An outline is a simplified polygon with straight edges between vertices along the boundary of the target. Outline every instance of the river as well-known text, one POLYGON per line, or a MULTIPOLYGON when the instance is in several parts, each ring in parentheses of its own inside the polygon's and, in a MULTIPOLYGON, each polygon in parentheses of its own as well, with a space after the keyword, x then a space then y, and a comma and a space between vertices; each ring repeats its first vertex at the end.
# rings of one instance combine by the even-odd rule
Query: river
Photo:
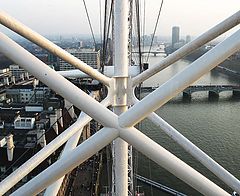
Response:
MULTIPOLYGON (((197 92, 192 95, 191 101, 184 101, 181 94, 171 100, 155 112, 174 127, 181 133, 204 151, 236 177, 240 179, 240 110, 240 99, 233 98, 231 92, 224 92, 220 93, 219 99, 211 100, 208 99, 208 93, 204 92, 197 92)), ((203 166, 171 139, 161 130, 155 126, 148 120, 144 120, 140 125, 140 129, 148 136, 168 150, 207 177, 226 190, 231 191, 228 187, 203 166)), ((200 195, 200 194, 159 166, 141 154, 134 151, 136 173, 168 186, 189 195, 200 195)), ((168 79, 188 66, 190 62, 185 60, 181 60, 144 82, 142 86, 158 86, 162 84, 168 79)), ((226 75, 215 70, 213 70, 194 83, 197 84, 204 84, 208 85, 213 84, 234 84, 239 85, 240 79, 235 77, 226 75)), ((140 189, 145 192, 145 195, 168 195, 138 182, 140 189)), ((161 60, 164 56, 150 56, 150 68, 155 64, 161 60)))

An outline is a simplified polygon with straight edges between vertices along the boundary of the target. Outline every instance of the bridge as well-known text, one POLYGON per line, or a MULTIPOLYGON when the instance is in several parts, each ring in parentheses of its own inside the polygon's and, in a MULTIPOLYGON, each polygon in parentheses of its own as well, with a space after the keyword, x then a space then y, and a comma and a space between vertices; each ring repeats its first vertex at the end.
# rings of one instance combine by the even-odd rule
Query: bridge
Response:
POLYGON ((239 96, 240 94, 240 86, 234 85, 196 85, 194 86, 190 86, 183 91, 183 96, 190 96, 191 98, 191 94, 195 92, 205 91, 209 92, 209 96, 213 96, 218 97, 219 95, 219 93, 226 91, 232 91, 233 95, 239 96))
POLYGON ((114 41, 114 65, 115 70, 113 78, 102 74, 68 53, 56 45, 5 13, 0 11, 0 23, 74 66, 109 88, 107 97, 99 103, 68 80, 61 76, 47 65, 38 59, 5 34, 0 33, 0 52, 37 78, 82 111, 77 121, 64 131, 36 154, 15 170, 0 183, 0 195, 4 195, 8 191, 25 177, 31 177, 29 173, 33 170, 61 146, 66 143, 61 157, 57 161, 12 193, 13 196, 24 195, 36 195, 46 189, 52 193, 47 195, 57 195, 65 175, 78 166, 112 142, 112 158, 112 181, 111 186, 113 195, 133 195, 133 178, 132 161, 132 147, 204 195, 230 195, 226 191, 184 162, 140 131, 135 126, 146 117, 162 130, 191 155, 222 181, 233 191, 240 193, 240 181, 211 158, 158 115, 154 111, 195 81, 240 49, 240 29, 234 33, 204 55, 197 61, 191 63, 188 67, 161 86, 152 94, 139 101, 132 96, 132 91, 137 85, 173 63, 237 25, 240 21, 240 11, 231 16, 166 58, 154 67, 132 78, 128 74, 128 62, 129 6, 127 1, 117 0, 114 6, 114 13, 119 13, 114 16, 114 41), (78 145, 82 130, 93 118, 104 126, 99 131, 82 143, 78 145), (107 108, 113 108, 112 112, 107 108))
MULTIPOLYGON (((192 94, 196 92, 209 92, 209 96, 213 96, 218 97, 219 95, 219 93, 226 91, 230 91, 232 92, 234 96, 240 96, 240 86, 238 85, 193 85, 188 87, 182 91, 184 97, 191 97, 191 93, 192 94)), ((147 92, 151 92, 155 90, 157 88, 155 87, 142 87, 141 90, 141 92, 145 93, 147 92)))
MULTIPOLYGON (((142 51, 141 54, 148 54, 149 53, 155 55, 153 56, 157 56, 157 54, 166 54, 164 50, 160 50, 158 51, 142 51)), ((138 53, 140 52, 132 52, 133 54, 138 53)))

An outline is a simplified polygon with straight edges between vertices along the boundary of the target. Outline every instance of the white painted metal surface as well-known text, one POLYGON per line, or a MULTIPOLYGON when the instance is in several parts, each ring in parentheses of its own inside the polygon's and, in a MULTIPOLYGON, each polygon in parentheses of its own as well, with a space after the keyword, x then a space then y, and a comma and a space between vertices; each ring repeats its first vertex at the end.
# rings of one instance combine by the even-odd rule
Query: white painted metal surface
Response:
MULTIPOLYGON (((19 191, 21 191, 21 190, 24 191, 23 196, 25 194, 26 194, 25 190, 26 190, 30 189, 31 187, 32 192, 34 190, 38 190, 39 185, 40 187, 40 189, 39 190, 43 188, 45 186, 42 184, 47 183, 46 180, 48 179, 39 180, 38 178, 38 186, 35 181, 34 185, 33 183, 34 186, 33 187, 28 184, 24 187, 22 189, 21 187, 19 191), (26 186, 29 186, 29 187, 30 188, 26 189, 26 186)), ((20 194, 21 195, 20 193, 22 192, 16 192, 16 194, 20 194)), ((70 170, 67 170, 64 172, 68 171, 70 170)), ((115 126, 117 126, 116 123, 115 126)), ((119 126, 118 129, 120 129, 119 126)), ((58 175, 58 173, 55 174, 58 175)), ((47 186, 47 184, 44 185, 47 186)), ((191 183, 190 185, 192 185, 191 183)), ((196 188, 195 186, 194 188, 196 188)), ((206 188, 205 186, 204 188, 206 188)), ((48 182, 49 184, 49 181, 48 182)))
POLYGON ((126 129, 120 129, 120 137, 130 144, 132 144, 136 149, 161 166, 194 188, 204 195, 210 195, 214 196, 219 195, 223 196, 224 195, 230 195, 219 187, 202 175, 182 161, 162 147, 158 144, 136 129, 131 127, 130 130, 126 129))
MULTIPOLYGON (((90 76, 81 71, 76 69, 76 70, 61 71, 57 71, 59 74, 65 77, 70 78, 86 78, 90 77, 90 76)), ((138 66, 129 66, 128 69, 129 76, 133 77, 137 76, 140 72, 140 67, 138 66)), ((109 77, 113 77, 114 75, 114 66, 105 66, 104 69, 104 75, 108 76, 109 77)))
MULTIPOLYGON (((126 94, 128 75, 128 40, 128 26, 126 25, 128 22, 128 0, 115 0, 114 3, 114 15, 119 17, 114 17, 114 38, 115 36, 114 43, 114 88, 114 100, 113 110, 115 114, 119 115, 124 112, 128 109, 127 100, 127 92, 126 94)), ((119 196, 123 196, 128 195, 128 145, 125 141, 118 137, 113 144, 114 151, 113 170, 112 172, 114 172, 112 181, 113 187, 115 184, 113 195, 119 196)))
POLYGON ((119 116, 119 123, 121 127, 128 127, 132 126, 136 123, 139 122, 152 112, 159 108, 173 97, 179 93, 203 75, 212 69, 231 55, 238 51, 240 48, 240 30, 239 30, 229 37, 199 58, 181 72, 177 74, 139 102, 132 107, 125 113, 119 116))
POLYGON ((139 75, 134 78, 133 79, 133 86, 135 86, 144 81, 155 74, 164 69, 178 60, 182 58, 193 51, 214 39, 225 32, 234 27, 240 23, 240 11, 239 11, 234 14, 214 27, 209 30, 191 42, 185 45, 184 46, 168 56, 150 69, 143 72, 139 75))
POLYGON ((90 138, 80 145, 68 156, 68 160, 66 159, 61 159, 59 160, 36 177, 20 188, 11 195, 24 196, 33 195, 38 193, 45 188, 50 183, 54 182, 62 176, 70 171, 85 160, 94 154, 101 148, 108 144, 110 139, 114 139, 119 136, 130 144, 131 144, 141 152, 176 176, 184 181, 204 195, 228 195, 226 192, 186 164, 172 154, 140 132, 134 128, 126 128, 128 129, 119 128, 119 131, 113 129, 105 128, 100 132, 99 132, 90 138))
MULTIPOLYGON (((0 183, 0 195, 2 195, 5 193, 13 186, 29 173, 35 168, 44 160, 62 145, 78 131, 82 128, 88 123, 92 120, 92 118, 88 116, 84 116, 80 119, 79 119, 56 138, 52 141, 46 146, 21 166, 0 183)), ((106 99, 102 101, 103 106, 108 106, 109 104, 109 100, 107 97, 106 99)))
MULTIPOLYGON (((63 158, 67 158, 68 154, 77 146, 79 140, 82 133, 83 128, 82 128, 77 132, 69 139, 65 145, 65 146, 60 158, 63 159, 63 158)), ((57 195, 58 192, 60 188, 64 178, 64 176, 59 179, 53 184, 47 188, 44 194, 46 196, 52 196, 57 195)), ((87 115, 83 112, 81 112, 79 118, 80 119, 87 115)), ((92 94, 91 92, 90 96, 95 97, 93 92, 92 94)))
POLYGON ((240 192, 240 181, 220 165, 209 156, 190 141, 180 133, 173 127, 165 121, 155 113, 151 113, 146 117, 150 120, 157 126, 161 128, 165 133, 182 147, 190 154, 196 159, 199 161, 207 168, 226 184, 234 190, 240 192))
POLYGON ((10 59, 17 63, 23 68, 29 71, 33 75, 43 82, 49 87, 66 99, 72 103, 81 110, 87 114, 91 116, 96 120, 101 123, 105 126, 112 127, 117 124, 117 115, 113 115, 113 113, 88 95, 52 69, 34 56, 2 33, 0 33, 0 51, 6 56, 10 59), (98 108, 98 113, 96 113, 96 108, 98 108))
MULTIPOLYGON (((82 133, 83 128, 82 128, 72 136, 67 142, 61 155, 60 159, 68 159, 68 154, 72 152, 72 150, 76 147, 80 137, 82 133)), ((57 195, 58 192, 61 186, 64 179, 65 175, 64 175, 51 185, 47 188, 44 194, 44 196, 53 196, 57 195)), ((80 117, 80 119, 83 114, 84 116, 84 113, 81 113, 80 117)))
POLYGON ((77 58, 67 52, 48 40, 39 34, 32 30, 15 19, 2 11, 0 11, 0 23, 22 36, 29 40, 30 40, 41 47, 44 48, 53 54, 59 57, 65 61, 78 68, 84 72, 85 73, 100 81, 104 84, 108 86, 111 79, 105 76, 77 58))
POLYGON ((65 174, 69 172, 77 166, 95 154, 113 140, 119 136, 118 131, 114 129, 110 128, 103 128, 103 129, 94 134, 94 135, 81 144, 76 148, 69 154, 67 159, 61 159, 56 162, 27 183, 21 187, 11 195, 13 196, 30 196, 38 194, 40 192, 50 184, 51 184, 60 178, 65 174))
MULTIPOLYGON (((115 139, 120 136, 121 137, 119 147, 114 151, 118 151, 115 159, 120 161, 116 168, 116 184, 116 195, 127 195, 126 189, 127 185, 126 173, 125 148, 126 144, 123 140, 133 145, 135 148, 203 194, 208 195, 228 195, 226 192, 193 169, 133 127, 131 127, 144 118, 190 84, 236 51, 240 49, 240 30, 224 41, 160 87, 141 101, 125 112, 127 105, 126 91, 132 91, 127 84, 130 79, 128 78, 127 55, 127 1, 117 0, 115 7, 116 15, 115 26, 120 27, 115 32, 115 44, 119 47, 118 54, 114 55, 115 63, 114 77, 111 81, 111 79, 99 73, 78 61, 50 43, 44 38, 40 36, 28 28, 3 13, 0 13, 0 22, 29 39, 50 50, 57 50, 52 52, 57 55, 80 68, 82 71, 99 80, 106 85, 111 87, 110 83, 114 82, 113 96, 116 98, 107 98, 104 105, 109 105, 109 100, 114 100, 114 107, 115 114, 110 111, 83 92, 29 53, 2 33, 0 33, 0 52, 1 52, 27 70, 91 117, 84 116, 24 164, 17 170, 0 183, 0 194, 4 194, 8 190, 31 171, 60 146, 78 131, 93 118, 102 123, 105 127, 76 148, 72 152, 67 159, 61 159, 48 168, 12 194, 15 195, 32 195, 36 194, 60 178, 115 139), (120 114, 119 118, 116 114, 120 114)), ((158 69, 153 69, 137 77, 133 81, 133 86, 151 76, 163 68, 174 62, 198 46, 199 46, 239 23, 239 12, 208 32, 183 50, 175 54, 164 63, 158 65, 158 69)), ((228 182, 234 187, 233 182, 228 182)))

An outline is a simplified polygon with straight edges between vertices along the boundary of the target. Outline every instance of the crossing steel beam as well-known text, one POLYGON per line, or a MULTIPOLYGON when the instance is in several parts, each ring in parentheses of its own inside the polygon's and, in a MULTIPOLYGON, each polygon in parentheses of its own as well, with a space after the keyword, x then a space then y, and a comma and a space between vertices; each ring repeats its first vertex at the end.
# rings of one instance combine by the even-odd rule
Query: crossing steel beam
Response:
MULTIPOLYGON (((240 192, 240 181, 209 156, 190 141, 185 137, 178 131, 155 113, 153 112, 147 116, 148 119, 152 121, 155 125, 159 127, 171 138, 177 143, 187 152, 190 154, 213 173, 226 184, 234 190, 235 190, 240 192)), ((135 97, 135 103, 139 102, 135 97)))
POLYGON ((101 82, 106 85, 109 86, 110 78, 102 74, 85 63, 79 59, 70 54, 64 50, 36 32, 29 28, 6 13, 2 11, 0 11, 0 23, 6 27, 7 27, 13 31, 31 41, 36 44, 52 53, 68 63, 78 68, 85 73, 100 81, 101 82))
POLYGON ((68 156, 68 158, 60 159, 56 162, 27 183, 25 184, 13 193, 12 196, 29 196, 36 195, 39 193, 49 185, 56 181, 64 175, 66 174, 86 160, 95 154, 100 150, 110 143, 112 140, 116 139, 119 135, 118 131, 112 128, 103 128, 103 129, 94 134, 94 135, 85 141, 72 151, 68 156))
MULTIPOLYGON (((54 167, 57 165, 50 166, 47 171, 42 174, 41 172, 40 177, 37 177, 31 181, 30 181, 21 188, 14 193, 14 194, 19 195, 26 195, 29 193, 35 193, 34 191, 38 192, 45 188, 47 186, 55 181, 67 172, 68 172, 79 164, 94 153, 95 152, 96 154, 96 151, 92 151, 88 153, 87 154, 86 149, 85 147, 82 151, 81 148, 81 144, 76 150, 76 152, 80 152, 77 157, 81 155, 86 153, 87 155, 78 159, 73 159, 76 161, 66 161, 66 159, 62 160, 60 159, 56 164, 62 166, 60 167, 54 167), (51 172, 52 168, 54 172, 54 175, 49 175, 52 177, 47 179, 46 178, 46 173, 50 174, 49 169, 51 172), (53 168, 59 168, 56 170, 53 168)), ((104 124, 113 126, 117 130, 122 130, 122 129, 119 125, 115 114, 108 110, 107 111, 103 110, 101 105, 100 107, 95 101, 96 100, 91 100, 91 104, 96 107, 95 110, 99 108, 98 112, 102 113, 102 115, 107 115, 103 118, 98 119, 104 124), (108 118, 105 117, 107 116, 108 118)), ((211 186, 211 182, 206 188, 205 183, 201 189, 196 185, 199 184, 199 181, 195 182, 196 179, 188 176, 188 180, 190 178, 192 179, 192 183, 189 184, 192 186, 196 189, 203 193, 207 190, 213 188, 214 193, 216 189, 216 195, 220 192, 225 193, 223 190, 215 185, 214 184, 212 188, 211 186)), ((14 47, 10 47, 11 43, 19 49, 19 47, 13 42, 2 42, 2 40, 4 41, 6 37, 0 35, 0 51, 7 55, 9 55, 8 54, 5 49, 5 48, 9 48, 9 50, 14 49, 14 47)), ((174 174, 181 179, 183 179, 188 183, 190 182, 184 178, 187 176, 183 176, 181 175, 185 173, 185 165, 184 163, 184 167, 180 167, 180 172, 174 174)), ((100 144, 102 148, 103 147, 108 143, 111 136, 115 139, 119 133, 114 132, 116 135, 110 134, 109 138, 108 136, 107 138, 105 134, 103 134, 106 142, 100 144)), ((90 142, 93 147, 93 145, 91 141, 95 141, 94 144, 96 146, 95 139, 97 139, 96 137, 102 138, 101 132, 100 131, 100 135, 96 135, 89 143, 83 145, 89 146, 90 142)), ((74 99, 70 99, 70 101, 77 105, 81 107, 81 104, 78 103, 78 101, 86 101, 81 99, 77 101, 74 99)), ((28 64, 26 61, 25 63, 20 60, 20 63, 24 65, 24 66, 28 68, 28 64)), ((197 171, 196 175, 198 180, 198 176, 201 180, 203 178, 202 177, 197 171)), ((46 77, 42 77, 46 80, 43 82, 51 84, 46 77)), ((45 68, 41 63, 39 68, 44 70, 44 68, 45 68)), ((86 95, 83 92, 83 96, 87 96, 88 99, 92 99, 90 96, 86 95)), ((156 161, 152 156, 148 154, 149 152, 146 155, 156 161)), ((66 92, 64 91, 60 91, 64 97, 66 92)), ((61 81, 62 81, 61 77, 60 80, 58 74, 57 74, 55 79, 57 78, 61 81)), ((25 56, 25 58, 29 57, 28 54, 24 52, 25 56)), ((24 50, 20 49, 20 56, 24 50)), ((19 58, 14 58, 15 61, 18 62, 19 58)), ((124 140, 126 140, 125 136, 127 135, 124 131, 124 140)), ((13 182, 12 181, 8 182, 9 183, 13 186, 13 182)), ((40 77, 42 73, 41 71, 39 76, 37 73, 36 75, 40 77)), ((76 96, 77 92, 73 91, 71 92, 75 94, 76 96)), ((152 152, 154 154, 156 152, 154 148, 152 152)), ((160 155, 162 152, 160 151, 156 154, 160 155)), ((55 90, 54 85, 52 85, 53 89, 55 90)), ((86 110, 91 112, 91 109, 86 110)), ((32 61, 28 63, 32 64, 32 61)), ((82 91, 79 88, 78 91, 82 91)), ((66 99, 69 99, 68 95, 66 99)), ((95 147, 95 150, 99 150, 98 148, 96 149, 95 147)), ((158 160, 157 163, 161 163, 158 160)), ((35 58, 34 56, 33 59, 35 58)), ((168 159, 167 162, 169 161, 168 159)), ((165 168, 168 169, 170 168, 165 168)), ((171 168, 170 171, 171 173, 171 168)))
MULTIPOLYGON (((215 27, 191 44, 187 46, 179 52, 174 54, 156 68, 144 73, 132 80, 128 77, 127 40, 128 36, 127 13, 127 0, 116 0, 115 10, 117 18, 114 23, 120 28, 115 29, 115 53, 118 49, 119 54, 114 55, 115 63, 114 77, 111 79, 103 75, 84 64, 48 43, 45 39, 21 24, 0 12, 0 21, 1 23, 43 47, 58 51, 56 55, 68 58, 70 63, 76 66, 89 75, 99 80, 109 87, 113 93, 104 101, 104 106, 89 96, 28 52, 5 35, 0 32, 0 52, 24 68, 51 88, 91 117, 85 116, 83 117, 48 145, 2 182, 0 184, 0 193, 3 194, 13 186, 39 164, 43 160, 54 151, 93 118, 101 123, 105 127, 74 149, 67 159, 64 158, 59 160, 51 166, 17 190, 11 195, 33 195, 38 193, 60 178, 108 144, 117 138, 115 177, 116 175, 116 195, 127 195, 127 160, 128 156, 127 151, 127 143, 132 144, 135 148, 201 193, 207 195, 229 195, 222 189, 152 140, 137 130, 133 126, 149 115, 153 111, 160 107, 178 93, 235 52, 240 49, 240 29, 228 38, 194 62, 188 67, 165 83, 127 111, 128 102, 127 98, 132 92, 134 86, 140 82, 145 80, 183 55, 213 38, 239 23, 239 12, 215 27), (104 107, 110 104, 114 107, 114 113, 104 107)), ((236 191, 240 192, 234 181, 228 182, 236 191)), ((155 123, 159 122, 159 118, 155 123)))
POLYGON ((229 195, 229 194, 212 182, 182 161, 168 151, 158 144, 136 129, 132 127, 130 130, 124 129, 120 129, 120 137, 130 144, 143 154, 167 170, 174 175, 179 178, 198 191, 204 195, 229 195))
MULTIPOLYGON (((197 190, 201 193, 205 195, 230 195, 219 187, 195 170, 182 161, 152 140, 133 127, 129 128, 119 128, 118 130, 109 128, 104 128, 100 131, 95 134, 75 149, 72 152, 68 157, 68 159, 60 159, 37 176, 21 187, 11 195, 16 196, 28 196, 35 195, 40 192, 49 185, 73 169, 98 151, 109 143, 114 139, 120 136, 124 140, 133 146, 145 155, 170 172, 197 190)), ((126 195, 118 192, 117 191, 116 195, 126 195)))
MULTIPOLYGON (((78 143, 84 127, 82 127, 79 131, 74 134, 67 142, 65 145, 60 157, 60 159, 62 159, 67 158, 68 154, 76 147, 78 143)), ((46 190, 44 194, 44 196, 53 196, 57 195, 59 190, 61 186, 65 176, 64 176, 59 179, 53 184, 49 186, 46 190)), ((87 115, 83 112, 81 112, 79 118, 77 119, 80 119, 85 118, 83 117, 87 115)), ((93 97, 94 97, 94 93, 93 92, 89 95, 93 97)))
POLYGON ((160 71, 164 69, 195 50, 222 34, 234 27, 240 23, 240 11, 239 11, 234 14, 220 23, 201 35, 194 40, 187 44, 168 56, 158 63, 151 68, 143 72, 137 76, 133 78, 133 86, 137 86, 140 83, 144 81, 160 71))
POLYGON ((29 72, 49 87, 66 99, 72 103, 81 110, 105 126, 112 127, 117 123, 117 115, 112 115, 112 112, 95 100, 90 96, 52 69, 18 44, 2 33, 0 31, 0 50, 3 54, 29 72), (96 108, 98 108, 98 113, 96 113, 96 108), (109 122, 106 124, 104 123, 109 122))
POLYGON ((168 101, 186 88, 198 79, 203 75, 208 72, 240 49, 240 30, 239 30, 223 41, 192 63, 186 68, 181 72, 177 74, 162 85, 154 91, 137 103, 127 111, 123 114, 119 116, 119 123, 121 127, 130 127, 144 119, 148 115, 160 107, 168 101))
MULTIPOLYGON (((128 0, 115 0, 114 3, 114 15, 119 17, 114 17, 114 38, 115 36, 114 43, 114 89, 115 93, 113 99, 113 110, 115 114, 119 115, 127 111, 128 107, 127 99, 128 77, 129 76, 128 69, 129 65, 128 64, 128 31, 129 33, 128 26, 128 10, 129 12, 128 4, 128 0)), ((125 141, 118 137, 113 143, 113 150, 114 154, 113 159, 114 164, 113 165, 113 185, 114 185, 112 194, 117 196, 124 195, 128 195, 128 145, 125 141)))

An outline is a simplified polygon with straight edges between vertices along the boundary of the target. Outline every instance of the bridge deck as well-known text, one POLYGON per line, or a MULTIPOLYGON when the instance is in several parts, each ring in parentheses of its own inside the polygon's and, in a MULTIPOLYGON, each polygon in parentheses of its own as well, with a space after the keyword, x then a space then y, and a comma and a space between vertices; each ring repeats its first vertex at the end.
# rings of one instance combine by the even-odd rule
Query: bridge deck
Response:
MULTIPOLYGON (((183 90, 184 93, 190 94, 195 92, 204 91, 210 91, 218 93, 225 91, 239 91, 240 93, 240 86, 236 85, 193 85, 195 86, 190 86, 183 90)), ((151 92, 155 90, 157 88, 155 87, 142 87, 141 90, 143 92, 151 92)))

